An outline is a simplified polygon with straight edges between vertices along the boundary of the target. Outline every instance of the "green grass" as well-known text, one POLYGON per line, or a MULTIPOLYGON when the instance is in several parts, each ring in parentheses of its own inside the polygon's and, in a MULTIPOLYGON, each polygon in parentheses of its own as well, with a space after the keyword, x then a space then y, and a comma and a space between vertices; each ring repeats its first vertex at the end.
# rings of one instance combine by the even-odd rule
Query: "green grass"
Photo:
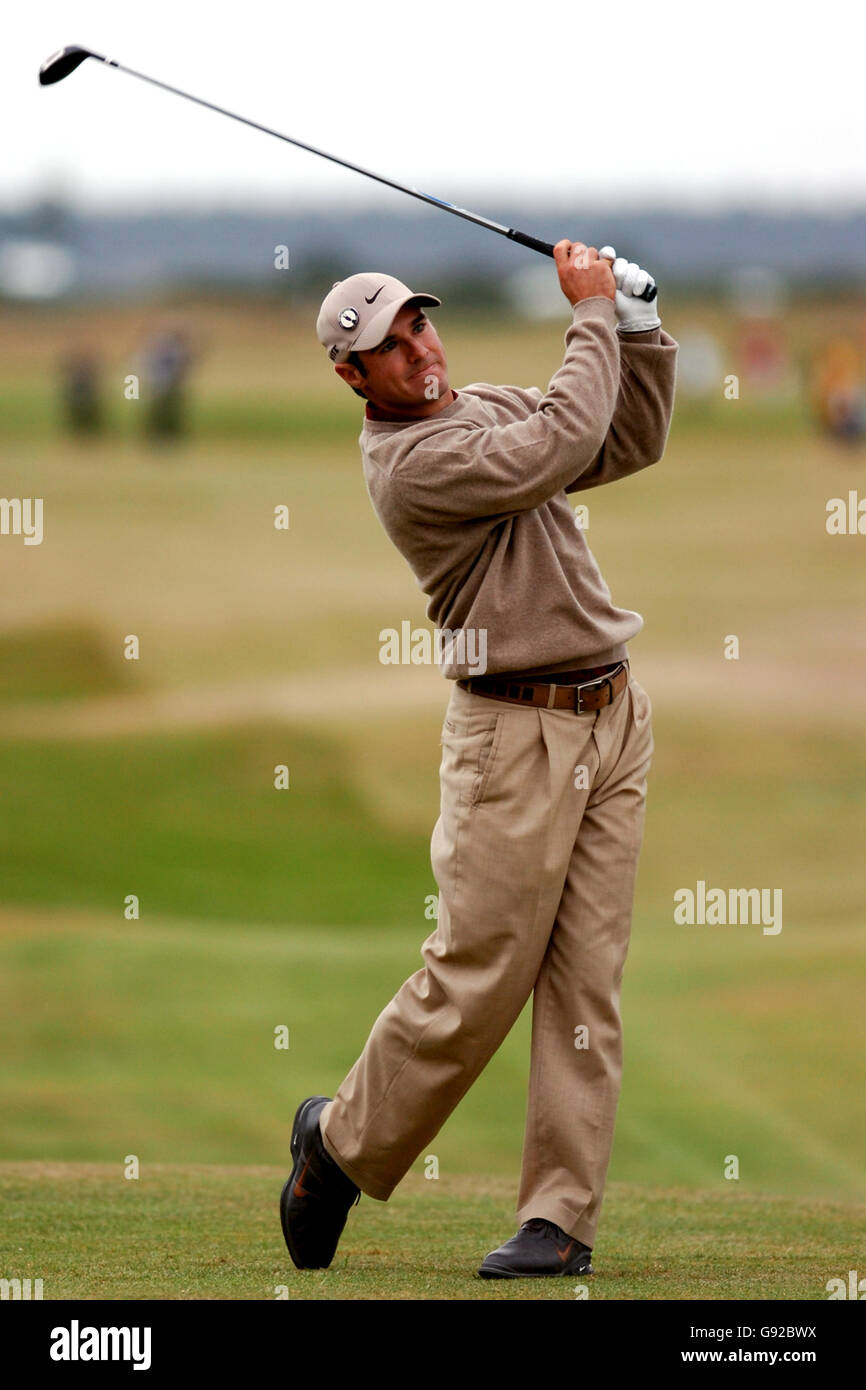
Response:
MULTIPOLYGON (((230 440, 251 442, 291 440, 306 444, 342 442, 348 448, 356 442, 361 427, 361 407, 347 390, 334 399, 326 376, 313 399, 301 399, 287 393, 280 382, 270 394, 216 390, 190 390, 185 421, 185 437, 212 443, 230 440)), ((687 400, 677 407, 677 429, 713 432, 727 438, 771 441, 799 435, 809 424, 808 412, 800 401, 786 401, 776 405, 729 400, 687 400)), ((66 433, 62 401, 51 378, 41 377, 0 383, 0 411, 7 440, 56 440, 66 433)), ((147 406, 145 399, 127 401, 120 392, 104 403, 101 427, 93 436, 81 435, 78 447, 87 448, 93 443, 143 439, 146 433, 147 406)), ((536 384, 543 388, 546 383, 539 377, 536 384)))
MULTIPOLYGON (((434 924, 424 920, 420 898, 401 931, 319 927, 289 929, 166 919, 147 911, 140 921, 81 913, 4 910, 0 918, 0 1105, 4 1114, 0 1158, 99 1160, 136 1153, 143 1162, 279 1163, 287 1153, 289 1122, 299 1099, 313 1093, 331 1094, 354 1062, 378 1013, 422 960, 418 948, 434 924), (274 1047, 275 1028, 289 1028, 289 1049, 274 1047)), ((864 1116, 856 1101, 866 1084, 862 1010, 864 966, 856 928, 789 926, 776 938, 763 938, 759 928, 676 927, 638 908, 624 986, 626 1064, 611 1176, 627 1182, 724 1188, 727 1156, 738 1156, 742 1190, 864 1200, 864 1116)), ((433 1147, 443 1172, 518 1177, 528 1065, 530 1009, 526 1007, 503 1045, 438 1136, 433 1147)))
MULTIPOLYGON (((186 322, 201 349, 190 383, 190 421, 197 438, 216 446, 224 440, 261 444, 291 440, 307 444, 335 439, 350 447, 360 427, 360 403, 336 378, 313 332, 318 305, 222 295, 196 295, 194 291, 163 307, 186 322)), ((145 318, 161 311, 157 302, 126 302, 39 307, 7 303, 0 326, 0 412, 7 440, 57 441, 62 429, 58 363, 73 342, 86 338, 101 356, 108 442, 114 445, 141 435, 148 384, 141 382, 141 401, 125 401, 122 386, 128 373, 140 370, 136 357, 145 318)), ((521 321, 508 312, 466 310, 455 295, 433 316, 446 350, 453 383, 487 381, 545 386, 561 363, 569 310, 563 300, 561 318, 549 322, 521 321)), ((680 394, 678 424, 732 440, 787 439, 810 424, 805 399, 768 400, 753 392, 744 376, 738 401, 724 400, 721 380, 712 398, 692 401, 680 394)), ((789 305, 780 326, 797 368, 807 369, 817 346, 840 330, 856 336, 862 308, 850 292, 842 300, 813 302, 803 297, 789 305)), ((722 346, 725 373, 739 368, 739 325, 727 306, 665 294, 665 327, 675 338, 700 326, 714 333, 722 346)))
MULTIPOLYGON (((313 443, 338 439, 351 446, 359 432, 358 412, 348 395, 330 406, 321 401, 306 402, 292 399, 283 392, 270 395, 222 392, 204 395, 190 391, 186 426, 195 438, 210 441, 239 440, 292 440, 313 443)), ((13 383, 7 380, 0 388, 0 415, 4 424, 4 436, 9 440, 52 440, 65 434, 63 407, 55 384, 46 376, 13 383)), ((140 439, 145 436, 147 408, 145 399, 126 401, 120 392, 105 402, 101 430, 94 436, 80 436, 79 448, 86 449, 94 442, 140 439)))
MULTIPOLYGON (((192 440, 170 456, 155 455, 132 439, 74 451, 63 440, 7 444, 2 457, 4 495, 45 498, 45 540, 38 548, 3 537, 0 564, 4 593, 27 595, 26 607, 15 609, 16 627, 37 634, 60 623, 92 631, 108 650, 119 654, 125 634, 135 632, 143 652, 130 683, 169 688, 273 678, 291 672, 314 676, 358 667, 378 672, 378 631, 406 620, 426 626, 425 602, 402 558, 381 530, 367 496, 355 438, 308 443, 288 433, 283 443, 192 440), (283 504, 290 510, 290 530, 274 531, 274 507, 283 504)), ((590 508, 587 538, 618 604, 641 612, 646 625, 632 646, 632 658, 712 663, 720 684, 734 673, 722 659, 723 639, 733 632, 741 641, 740 672, 778 660, 816 674, 860 659, 860 537, 830 537, 825 531, 826 503, 858 483, 852 456, 802 432, 768 444, 745 429, 736 437, 675 427, 665 460, 632 479, 573 497, 590 508)), ((774 708, 784 708, 786 692, 778 690, 774 708)))
POLYGON ((188 735, 168 735, 69 743, 0 742, 0 880, 5 901, 99 906, 120 911, 127 894, 137 894, 145 917, 161 913, 200 915, 237 922, 343 922, 350 925, 376 920, 398 924, 430 888, 428 837, 383 826, 354 784, 341 744, 302 728, 273 724, 188 735), (289 788, 277 791, 273 781, 277 765, 289 766, 289 788))
POLYGON ((408 1177, 386 1205, 366 1198, 352 1211, 333 1264, 325 1271, 296 1271, 283 1244, 276 1207, 286 1168, 144 1165, 138 1180, 125 1180, 121 1161, 112 1165, 0 1164, 0 1194, 6 1219, 0 1259, 9 1276, 43 1279, 43 1299, 442 1300, 574 1301, 582 1288, 590 1300, 824 1300, 827 1281, 855 1268, 862 1249, 853 1237, 865 1211, 840 1203, 811 1203, 755 1197, 733 1188, 714 1192, 611 1184, 606 1200, 605 1237, 595 1246, 594 1275, 544 1280, 486 1281, 475 1272, 485 1254, 513 1233, 515 1214, 505 1182, 491 1180, 484 1191, 471 1179, 408 1177))
POLYGON ((129 689, 128 666, 110 652, 104 634, 93 626, 55 622, 38 628, 0 632, 0 702, 59 699, 115 693, 129 689))
MULTIPOLYGON (((332 378, 306 321, 234 305, 201 310, 208 347, 194 395, 195 433, 175 450, 153 451, 141 442, 139 404, 113 399, 107 437, 76 445, 59 435, 53 362, 77 322, 14 313, 0 330, 3 495, 45 498, 45 541, 37 548, 0 538, 0 1057, 1 1157, 34 1165, 2 1170, 20 1247, 53 1296, 272 1297, 277 1282, 306 1297, 571 1297, 562 1287, 489 1288, 471 1277, 480 1256, 512 1231, 528 1073, 529 1010, 435 1140, 442 1180, 425 1184, 419 1161, 389 1206, 363 1201, 334 1270, 296 1277, 283 1252, 274 1210, 297 1099, 339 1085, 383 1005, 421 961, 431 831, 438 811, 438 737, 449 687, 434 670, 415 672, 406 691, 377 660, 381 627, 427 624, 424 598, 371 511, 357 450, 362 404, 332 378), (143 1161, 140 1185, 119 1178, 126 1153, 143 1161), (275 764, 289 764, 291 791, 273 790, 275 764), (121 658, 128 633, 141 639, 140 661, 121 658), (275 506, 290 507, 290 531, 273 529, 275 506), (274 1027, 290 1028, 290 1051, 273 1049, 274 1027), (140 920, 123 918, 128 893, 140 896, 140 920)), ((591 1298, 824 1297, 825 1280, 857 1267, 864 1195, 863 869, 861 538, 826 536, 825 501, 857 486, 862 451, 840 450, 811 433, 804 401, 765 407, 743 393, 739 402, 680 403, 664 461, 629 481, 571 498, 590 506, 589 540, 617 602, 645 616, 631 659, 653 702, 656 749, 623 1004, 627 1061, 600 1241, 604 1261, 591 1298), (712 886, 782 887, 785 925, 777 938, 750 927, 674 927, 672 893, 701 877, 712 886), (722 640, 739 636, 740 662, 722 661, 722 640), (739 1182, 722 1178, 729 1154, 740 1160, 739 1182)), ((562 361, 561 327, 442 320, 453 380, 545 384, 562 361)), ((140 328, 137 307, 100 309, 88 320, 118 381, 140 328)), ((818 313, 801 309, 793 329, 805 353, 818 313)))
MULTIPOLYGON (((138 894, 143 912, 229 921, 290 924, 403 925, 415 921, 425 895, 436 890, 429 864, 430 835, 439 810, 439 736, 445 696, 441 708, 417 716, 347 711, 327 726, 273 721, 230 724, 211 730, 45 740, 0 740, 0 878, 4 901, 120 910, 126 894, 138 894), (274 789, 274 768, 282 763, 289 767, 290 788, 274 789)), ((652 916, 669 916, 675 890, 703 879, 713 886, 781 887, 788 930, 855 919, 866 907, 864 883, 852 869, 859 861, 858 827, 865 811, 858 725, 822 728, 819 738, 809 722, 757 719, 745 727, 732 714, 684 716, 659 702, 647 828, 641 864, 641 894, 652 916), (820 827, 820 873, 816 872, 816 826, 820 827)))

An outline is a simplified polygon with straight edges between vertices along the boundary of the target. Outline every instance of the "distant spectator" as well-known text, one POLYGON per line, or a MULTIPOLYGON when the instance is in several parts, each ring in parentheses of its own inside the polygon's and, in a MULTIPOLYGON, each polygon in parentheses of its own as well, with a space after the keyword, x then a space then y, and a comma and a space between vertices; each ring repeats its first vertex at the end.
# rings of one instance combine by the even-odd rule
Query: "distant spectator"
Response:
POLYGON ((769 396, 780 394, 784 391, 789 369, 788 357, 781 323, 774 319, 760 320, 754 318, 741 323, 739 349, 740 375, 753 394, 769 396))
POLYGON ((99 382, 100 364, 98 356, 92 349, 80 347, 71 350, 61 359, 59 367, 64 418, 65 424, 73 435, 91 435, 100 432, 104 423, 99 382))
POLYGON ((839 338, 826 345, 816 359, 813 374, 813 404, 817 418, 824 431, 833 437, 850 443, 860 441, 866 431, 866 399, 862 358, 856 345, 848 339, 839 338))
POLYGON ((146 342, 142 354, 142 372, 144 379, 142 399, 146 407, 145 428, 150 439, 161 441, 180 438, 186 431, 186 382, 194 359, 187 334, 183 329, 171 327, 156 330, 146 342))

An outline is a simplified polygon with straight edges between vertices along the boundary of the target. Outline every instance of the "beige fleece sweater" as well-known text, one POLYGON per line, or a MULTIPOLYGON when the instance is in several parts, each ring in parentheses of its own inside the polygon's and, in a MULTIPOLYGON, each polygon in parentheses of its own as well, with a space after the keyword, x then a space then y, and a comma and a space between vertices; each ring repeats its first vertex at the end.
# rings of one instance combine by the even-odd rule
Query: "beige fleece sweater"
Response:
POLYGON ((624 478, 660 460, 666 444, 674 400, 677 344, 662 328, 628 336, 617 333, 614 301, 596 297, 577 302, 565 338, 565 359, 545 390, 474 383, 459 389, 453 402, 428 418, 396 422, 366 419, 359 439, 367 488, 377 515, 429 600, 426 614, 440 632, 438 650, 442 675, 452 680, 482 673, 481 651, 487 673, 554 671, 618 661, 628 655, 626 643, 644 626, 640 613, 616 607, 566 495, 624 478))

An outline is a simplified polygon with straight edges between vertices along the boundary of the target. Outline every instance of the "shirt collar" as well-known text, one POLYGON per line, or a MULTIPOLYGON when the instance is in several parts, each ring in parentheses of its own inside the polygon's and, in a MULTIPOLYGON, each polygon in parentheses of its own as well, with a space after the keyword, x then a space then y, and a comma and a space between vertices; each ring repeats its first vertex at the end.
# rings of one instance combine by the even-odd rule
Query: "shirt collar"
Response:
POLYGON ((434 419, 440 415, 446 415, 453 409, 459 398, 459 393, 455 388, 451 388, 455 399, 432 417, 406 417, 384 420, 371 413, 369 402, 365 406, 365 419, 374 424, 408 424, 413 423, 420 419, 434 419))

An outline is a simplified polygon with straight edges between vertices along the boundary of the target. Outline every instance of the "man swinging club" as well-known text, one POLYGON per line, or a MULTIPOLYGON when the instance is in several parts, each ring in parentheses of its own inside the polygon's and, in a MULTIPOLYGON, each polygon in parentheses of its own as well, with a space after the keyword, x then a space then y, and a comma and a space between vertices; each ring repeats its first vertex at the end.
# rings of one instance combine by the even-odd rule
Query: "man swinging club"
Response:
POLYGON ((515 1235, 485 1258, 478 1273, 491 1278, 588 1275, 610 1155, 622 1072, 621 982, 627 950, 652 746, 650 699, 630 672, 627 644, 644 625, 640 613, 616 607, 566 496, 621 479, 657 462, 664 452, 673 408, 677 345, 661 327, 657 303, 640 298, 654 282, 637 265, 564 239, 553 250, 560 286, 572 309, 563 362, 545 390, 478 383, 452 390, 442 342, 423 308, 441 303, 385 274, 361 273, 335 284, 321 306, 316 331, 340 377, 366 401, 361 447, 366 482, 376 513, 429 599, 427 614, 438 630, 486 635, 486 671, 480 675, 450 646, 440 666, 452 685, 441 737, 441 810, 432 835, 431 860, 439 891, 437 925, 420 949, 424 962, 377 1017, 362 1053, 332 1098, 312 1096, 298 1106, 290 1139, 294 1165, 280 1200, 283 1234, 298 1269, 330 1265, 351 1206, 365 1194, 386 1202, 499 1047, 532 994, 531 1071, 515 1235))

